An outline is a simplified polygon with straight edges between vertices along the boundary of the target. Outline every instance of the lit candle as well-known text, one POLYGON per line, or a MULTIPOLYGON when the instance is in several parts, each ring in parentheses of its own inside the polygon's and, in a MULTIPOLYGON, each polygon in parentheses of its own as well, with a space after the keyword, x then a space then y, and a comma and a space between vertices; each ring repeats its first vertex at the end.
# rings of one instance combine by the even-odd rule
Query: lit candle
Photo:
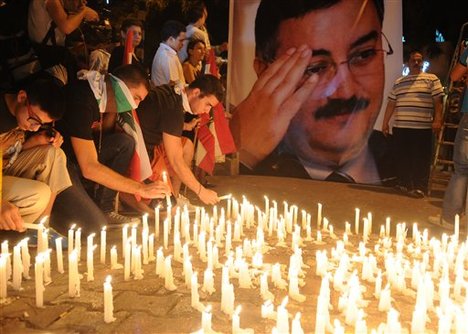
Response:
POLYGON ((58 272, 62 274, 64 273, 63 257, 62 244, 62 237, 60 237, 55 239, 56 248, 56 252, 57 268, 58 272))
POLYGON ((458 239, 459 241, 459 230, 460 218, 458 214, 455 215, 454 228, 454 235, 457 241, 458 239))
POLYGON ((80 281, 78 267, 78 253, 77 248, 70 253, 69 258, 69 296, 72 297, 79 297, 80 295, 80 281))
POLYGON ((206 292, 211 295, 212 294, 216 291, 214 287, 214 277, 212 269, 208 268, 207 268, 204 273, 204 278, 202 290, 206 292))
POLYGON ((43 295, 45 288, 44 289, 43 278, 43 257, 42 253, 36 256, 35 261, 35 284, 36 306, 39 307, 43 307, 43 295))
POLYGON ((381 291, 380 296, 378 307, 378 310, 382 312, 386 312, 390 310, 391 308, 391 291, 389 285, 387 284, 385 288, 381 291))
POLYGON ((21 290, 22 275, 23 271, 23 266, 21 258, 21 244, 17 244, 13 249, 13 270, 12 285, 13 289, 18 291, 21 290))
POLYGON ((134 278, 135 280, 139 280, 143 279, 143 274, 144 270, 142 269, 141 250, 141 245, 139 245, 132 248, 132 252, 134 255, 134 278))
POLYGON ((191 306, 195 308, 196 308, 199 306, 200 302, 199 303, 198 284, 198 273, 196 272, 192 274, 191 281, 191 306))
MULTIPOLYGON (((166 218, 164 221, 164 232, 163 230, 164 236, 164 249, 167 249, 168 247, 169 229, 169 220, 166 218)), ((169 210, 168 212, 168 216, 170 216, 169 210)))
POLYGON ((303 334, 304 332, 301 325, 301 313, 299 312, 297 312, 292 322, 291 331, 291 333, 303 334))
POLYGON ((212 316, 211 309, 211 305, 208 305, 202 314, 202 329, 204 333, 211 333, 212 331, 211 324, 212 316))
POLYGON ((77 260, 79 263, 81 256, 81 228, 78 228, 75 233, 75 247, 77 256, 77 260))
POLYGON ((391 221, 390 217, 387 217, 386 219, 386 223, 385 227, 386 225, 385 231, 386 237, 390 237, 391 227, 391 221))
POLYGON ((21 241, 21 252, 23 268, 23 278, 28 279, 30 279, 29 271, 30 265, 30 257, 28 244, 29 238, 26 238, 21 241))
POLYGON ((184 277, 185 279, 185 283, 188 289, 191 285, 191 278, 193 274, 192 266, 191 261, 191 257, 188 257, 184 259, 183 270, 184 277))
POLYGON ((43 232, 47 231, 46 230, 43 224, 41 219, 41 223, 38 224, 37 235, 37 252, 40 253, 44 252, 48 247, 49 246, 45 243, 47 242, 48 244, 48 234, 43 232))
POLYGON ((176 284, 175 286, 174 281, 171 263, 171 257, 170 255, 166 257, 165 262, 164 272, 165 282, 165 289, 169 291, 173 291, 177 289, 176 284))
MULTIPOLYGON (((166 202, 168 215, 172 214, 171 213, 170 210, 171 204, 170 195, 168 194, 166 194, 166 202)), ((168 180, 166 171, 163 171, 162 174, 162 178, 164 183, 168 184, 168 180)))
POLYGON ((131 246, 132 248, 137 246, 137 226, 135 223, 132 227, 131 231, 131 235, 130 239, 132 244, 131 246))
POLYGON ((320 230, 322 219, 322 205, 323 204, 319 203, 317 205, 317 230, 320 230))
POLYGON ((47 285, 51 283, 51 262, 50 255, 51 251, 52 250, 48 249, 46 251, 42 253, 44 258, 43 265, 44 269, 43 271, 44 277, 43 275, 44 284, 47 285))
POLYGON ((155 260, 154 249, 154 243, 155 237, 154 233, 153 233, 149 235, 149 247, 148 245, 149 250, 148 261, 151 262, 155 260))
POLYGON ((7 297, 7 284, 8 286, 7 272, 6 267, 7 269, 7 256, 4 255, 6 254, 1 254, 0 257, 0 301, 4 301, 7 297))
POLYGON ((131 241, 129 240, 127 240, 124 249, 124 280, 127 281, 130 279, 131 265, 131 259, 132 255, 131 248, 131 241))
POLYGON ((161 247, 157 250, 156 265, 156 273, 160 278, 164 278, 164 263, 165 259, 163 254, 162 247, 161 247))
POLYGON ((122 254, 126 255, 126 248, 128 237, 128 226, 126 223, 122 228, 122 254))
POLYGON ((105 264, 106 260, 106 226, 104 226, 101 231, 100 236, 100 262, 103 264, 105 264))
POLYGON ((114 244, 111 248, 110 252, 111 266, 111 270, 120 269, 124 267, 122 265, 118 263, 118 254, 117 249, 115 245, 114 244))
POLYGON ((289 315, 286 306, 288 302, 288 297, 284 297, 282 304, 278 306, 277 311, 276 325, 276 329, 278 333, 289 333, 289 315))
POLYGON ((159 240, 160 230, 160 208, 159 203, 155 208, 155 237, 158 241, 159 240))
POLYGON ((274 320, 276 320, 276 312, 274 312, 274 306, 271 300, 267 300, 261 307, 261 314, 262 318, 266 318, 274 320))
POLYGON ((355 208, 355 234, 358 235, 359 233, 359 228, 360 214, 360 210, 359 208, 355 208))
MULTIPOLYGON (((116 320, 113 315, 113 308, 114 310, 113 302, 113 298, 111 280, 112 279, 110 275, 108 275, 103 285, 104 295, 104 322, 106 323, 110 323, 116 320)), ((115 246, 112 247, 115 248, 115 246)))
POLYGON ((146 213, 143 217, 143 221, 142 238, 142 250, 143 264, 148 264, 149 262, 148 242, 149 236, 149 230, 147 220, 147 215, 146 213), (145 225, 145 221, 146 219, 146 223, 145 225))
POLYGON ((76 224, 73 224, 68 231, 68 236, 67 240, 68 244, 68 254, 69 256, 74 249, 74 230, 76 226, 76 224))
POLYGON ((12 268, 11 257, 9 250, 9 245, 8 240, 6 240, 2 242, 1 247, 1 251, 2 255, 6 258, 6 273, 7 281, 10 280, 12 272, 12 268))

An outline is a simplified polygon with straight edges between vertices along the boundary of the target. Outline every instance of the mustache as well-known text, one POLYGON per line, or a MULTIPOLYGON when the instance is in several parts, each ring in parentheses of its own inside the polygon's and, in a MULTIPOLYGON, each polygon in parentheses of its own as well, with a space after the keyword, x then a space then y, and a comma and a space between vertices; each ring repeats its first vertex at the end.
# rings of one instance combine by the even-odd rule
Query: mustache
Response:
POLYGON ((330 118, 341 115, 349 114, 358 112, 368 107, 370 102, 369 99, 361 98, 354 96, 348 99, 329 99, 327 103, 323 106, 317 109, 314 116, 316 120, 330 118))

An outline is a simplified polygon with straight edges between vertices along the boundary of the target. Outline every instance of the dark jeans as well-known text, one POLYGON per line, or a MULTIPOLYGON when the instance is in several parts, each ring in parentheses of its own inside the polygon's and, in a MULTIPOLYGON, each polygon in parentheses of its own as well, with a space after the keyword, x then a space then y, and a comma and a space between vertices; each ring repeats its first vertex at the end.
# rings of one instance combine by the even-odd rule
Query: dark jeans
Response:
MULTIPOLYGON (((103 212, 109 212, 113 210, 113 203, 116 193, 116 191, 100 186, 97 191, 97 196, 94 202, 89 193, 84 187, 84 183, 88 183, 83 177, 78 165, 74 162, 69 160, 67 163, 67 168, 73 185, 58 195, 55 201, 51 216, 51 226, 61 233, 65 233, 73 223, 82 228, 85 233, 98 232, 102 226, 107 225, 107 219, 103 212)), ((134 139, 123 133, 116 133, 103 137, 102 146, 99 156, 99 161, 120 174, 124 174, 127 170, 134 151, 134 139)))
POLYGON ((429 174, 430 170, 432 146, 432 129, 421 129, 399 128, 393 127, 393 133, 396 156, 396 164, 398 184, 407 188, 410 190, 415 189, 427 192, 429 174))
MULTIPOLYGON (((105 135, 102 141, 101 150, 98 157, 99 162, 120 174, 125 175, 128 169, 134 152, 135 144, 134 139, 125 133, 112 133, 114 134, 105 135)), ((99 207, 105 212, 109 212, 113 210, 113 203, 116 195, 116 191, 102 186, 98 186, 95 200, 99 207)))

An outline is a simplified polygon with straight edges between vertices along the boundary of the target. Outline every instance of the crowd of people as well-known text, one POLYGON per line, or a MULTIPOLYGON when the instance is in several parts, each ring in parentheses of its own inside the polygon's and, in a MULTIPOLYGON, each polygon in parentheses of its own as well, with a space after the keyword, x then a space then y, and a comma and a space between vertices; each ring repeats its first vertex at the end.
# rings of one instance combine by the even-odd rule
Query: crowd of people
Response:
MULTIPOLYGON (((34 222, 40 215, 49 214, 51 225, 62 233, 67 227, 62 222, 72 221, 91 231, 103 224, 119 224, 131 222, 132 218, 120 215, 114 208, 117 192, 121 201, 139 212, 153 214, 154 200, 172 194, 174 205, 191 205, 180 192, 183 183, 205 204, 214 204, 219 200, 216 192, 208 188, 204 180, 196 177, 191 166, 194 154, 193 133, 199 123, 198 115, 206 114, 224 99, 224 89, 219 77, 205 73, 207 56, 226 52, 227 44, 212 46, 206 27, 207 7, 200 1, 192 1, 185 24, 175 20, 166 20, 161 27, 160 43, 149 69, 135 50, 142 40, 144 26, 141 21, 131 18, 124 20, 120 28, 121 45, 113 49, 110 59, 101 61, 98 71, 78 71, 75 63, 63 43, 64 38, 83 21, 98 20, 98 13, 81 3, 70 11, 59 0, 32 1, 30 7, 29 20, 30 36, 42 65, 55 80, 43 79, 15 93, 5 93, 0 96, 0 142, 3 152, 4 191, 0 219, 0 230, 23 230, 23 222, 34 222), (139 170, 135 179, 135 159, 143 165, 146 160, 150 170, 139 170), (170 176, 167 183, 163 181, 164 171, 170 176)), ((249 95, 234 110, 230 124, 243 166, 250 173, 380 185, 393 184, 400 192, 413 197, 423 197, 427 191, 432 136, 441 129, 443 88, 436 76, 422 72, 422 53, 414 50, 409 57, 410 74, 396 81, 388 98, 382 129, 374 129, 379 110, 384 102, 384 58, 394 52, 383 32, 384 0, 362 1, 347 0, 305 1, 261 0, 255 23, 255 55, 254 68, 258 78, 249 95), (330 38, 329 31, 334 31, 339 38, 330 38), (394 117, 392 132, 389 120, 394 117)), ((455 147, 455 172, 444 202, 444 220, 464 211, 467 178, 463 167, 465 135, 459 129, 455 147)), ((465 54, 451 79, 457 80, 466 72, 465 54)), ((461 130, 466 123, 463 116, 461 130)))
POLYGON ((95 231, 103 225, 119 225, 137 221, 132 216, 122 215, 114 208, 117 200, 142 213, 154 214, 155 200, 171 196, 172 206, 191 206, 190 202, 179 193, 182 183, 197 195, 203 204, 214 204, 219 201, 217 193, 206 187, 192 173, 192 163, 194 152, 193 136, 183 136, 184 131, 194 132, 198 124, 198 116, 210 112, 212 108, 224 100, 224 88, 218 76, 206 74, 203 67, 210 51, 208 34, 205 25, 208 10, 202 1, 192 2, 187 28, 181 21, 169 20, 162 25, 161 44, 154 58, 152 68, 147 70, 135 50, 142 40, 144 24, 135 18, 125 19, 120 26, 121 44, 113 49, 109 57, 101 59, 98 70, 80 69, 65 45, 65 38, 84 21, 99 20, 98 14, 79 0, 71 10, 58 0, 38 1, 32 0, 29 7, 28 23, 30 39, 46 74, 14 93, 1 93, 0 98, 0 146, 2 150, 3 188, 0 217, 0 230, 23 231, 25 223, 37 222, 40 217, 48 215, 51 227, 61 233, 68 229, 66 222, 77 223, 84 231, 95 231), (135 175, 133 168, 135 159, 143 166, 146 160, 148 169, 135 175), (193 40, 186 36, 187 29, 192 32, 193 40), (195 34, 194 27, 203 34, 195 34), (137 152, 140 144, 144 152, 137 152))

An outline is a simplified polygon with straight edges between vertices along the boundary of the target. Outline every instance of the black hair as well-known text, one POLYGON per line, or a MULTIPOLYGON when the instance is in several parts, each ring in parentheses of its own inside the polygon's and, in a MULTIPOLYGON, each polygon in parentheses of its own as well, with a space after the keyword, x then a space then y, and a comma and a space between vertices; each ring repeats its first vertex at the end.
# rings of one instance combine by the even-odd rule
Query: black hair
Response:
POLYGON ((201 93, 200 97, 208 96, 213 95, 221 102, 224 98, 224 89, 220 80, 214 76, 208 74, 206 75, 202 75, 198 77, 193 81, 189 84, 189 89, 199 88, 201 93))
POLYGON ((195 48, 194 47, 199 43, 202 43, 205 47, 206 45, 206 44, 203 40, 195 38, 194 39, 190 39, 190 41, 189 41, 187 46, 187 50, 191 50, 195 48))
POLYGON ((65 108, 65 98, 62 86, 56 80, 47 78, 41 78, 32 82, 24 89, 27 95, 28 100, 31 105, 37 106, 46 113, 51 119, 56 120, 60 119, 63 115, 65 108))
POLYGON ((162 28, 161 31, 161 40, 163 41, 167 41, 170 37, 177 38, 181 32, 186 32, 186 28, 181 22, 173 20, 169 20, 164 23, 162 28))
POLYGON ((118 67, 111 73, 120 79, 130 88, 135 88, 143 84, 149 91, 149 85, 148 76, 146 72, 143 67, 137 64, 130 64, 124 65, 118 67))
MULTIPOLYGON (((287 1, 283 0, 262 0, 257 11, 255 23, 255 32, 256 56, 265 61, 272 61, 275 57, 276 51, 278 47, 278 32, 280 24, 287 19, 296 18, 300 18, 315 10, 330 8, 342 0, 291 0, 287 1)), ((382 24, 384 13, 384 0, 372 0, 376 8, 379 19, 382 24)))
POLYGON ((135 18, 126 18, 128 19, 123 20, 120 30, 124 32, 126 32, 128 28, 129 28, 132 26, 137 26, 141 28, 143 30, 143 22, 135 18))
POLYGON ((194 1, 194 2, 190 4, 187 10, 186 19, 189 24, 195 23, 197 21, 203 16, 205 11, 207 10, 206 7, 205 3, 202 1, 194 1))

